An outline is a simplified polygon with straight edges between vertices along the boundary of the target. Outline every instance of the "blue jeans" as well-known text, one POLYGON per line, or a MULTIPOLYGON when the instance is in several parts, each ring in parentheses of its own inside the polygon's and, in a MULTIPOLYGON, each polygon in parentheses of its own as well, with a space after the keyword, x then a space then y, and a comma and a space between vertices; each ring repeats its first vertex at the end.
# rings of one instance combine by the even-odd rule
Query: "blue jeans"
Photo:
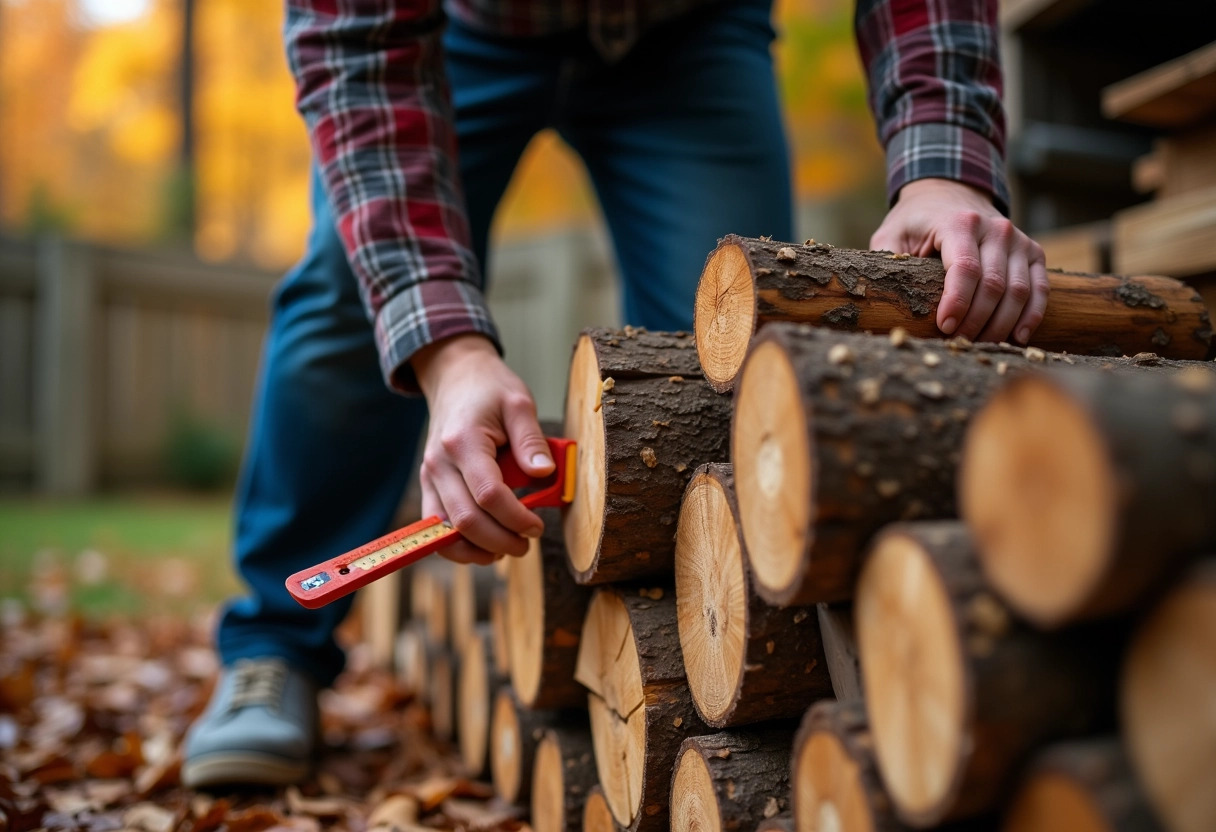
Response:
MULTIPOLYGON (((771 61, 770 0, 744 0, 717 5, 648 33, 622 61, 607 66, 580 33, 525 39, 488 36, 450 22, 444 38, 454 103, 462 174, 475 250, 484 266, 490 221, 523 150, 537 132, 551 126, 580 154, 590 174, 613 238, 623 286, 625 322, 658 330, 691 329, 694 291, 704 260, 724 233, 792 238, 788 155, 771 61)), ((284 591, 285 576, 386 533, 406 486, 426 416, 425 400, 392 394, 381 378, 372 332, 323 192, 313 177, 313 225, 304 259, 286 276, 276 292, 236 506, 235 558, 251 593, 227 606, 216 639, 224 665, 245 657, 275 656, 329 685, 344 665, 333 631, 350 609, 350 597, 313 611, 302 608, 284 591)))

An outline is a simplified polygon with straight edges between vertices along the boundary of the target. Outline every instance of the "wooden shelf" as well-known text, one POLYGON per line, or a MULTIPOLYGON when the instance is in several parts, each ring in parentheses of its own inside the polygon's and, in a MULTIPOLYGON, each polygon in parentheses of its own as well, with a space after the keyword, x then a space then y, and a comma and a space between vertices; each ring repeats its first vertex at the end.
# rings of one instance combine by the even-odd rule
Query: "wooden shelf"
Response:
POLYGON ((1102 91, 1102 112, 1108 117, 1161 128, 1179 128, 1193 125, 1216 115, 1216 41, 1188 54, 1109 86, 1102 91))
POLYGON ((1216 270, 1216 186, 1166 199, 1160 199, 1119 212, 1113 218, 1112 257, 1114 271, 1126 274, 1151 273, 1182 277, 1216 270))

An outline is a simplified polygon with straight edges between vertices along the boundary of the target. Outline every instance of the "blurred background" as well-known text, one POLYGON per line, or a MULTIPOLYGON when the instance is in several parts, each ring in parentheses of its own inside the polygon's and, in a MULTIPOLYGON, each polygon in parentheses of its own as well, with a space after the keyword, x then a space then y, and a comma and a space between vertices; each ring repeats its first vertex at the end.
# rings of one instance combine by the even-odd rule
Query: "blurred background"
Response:
MULTIPOLYGON (((228 563, 230 495, 241 451, 271 287, 302 250, 307 227, 308 148, 281 47, 282 0, 0 0, 0 597, 6 605, 102 613, 156 606, 180 611, 210 604, 236 587, 228 563)), ((1048 262, 1103 271, 1111 265, 1106 217, 1147 197, 1132 186, 1130 165, 1152 148, 1152 128, 1113 123, 1099 109, 1102 87, 1212 39, 1201 5, 1163 0, 1165 24, 1125 25, 1133 6, 1123 0, 1008 0, 1001 3, 1018 220, 1034 233, 1067 230, 1048 262)), ((570 346, 581 326, 617 322, 613 262, 593 193, 577 158, 551 133, 531 144, 496 218, 490 297, 513 365, 533 388, 543 416, 559 416, 570 346), (541 333, 526 324, 538 316, 564 325, 541 333)), ((868 111, 848 0, 778 0, 776 56, 796 174, 799 237, 863 248, 885 209, 882 156, 868 111)))

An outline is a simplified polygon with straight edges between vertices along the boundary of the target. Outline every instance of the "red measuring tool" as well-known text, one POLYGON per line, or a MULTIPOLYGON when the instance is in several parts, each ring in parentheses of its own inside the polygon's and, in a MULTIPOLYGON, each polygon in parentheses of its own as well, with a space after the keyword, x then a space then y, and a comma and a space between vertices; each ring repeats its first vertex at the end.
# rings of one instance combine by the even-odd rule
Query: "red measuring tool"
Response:
MULTIPOLYGON (((286 588, 293 598, 306 608, 316 609, 461 539, 461 534, 446 520, 433 516, 393 532, 346 553, 291 575, 286 581, 286 588)), ((547 438, 555 466, 554 473, 540 479, 533 479, 523 472, 508 448, 500 451, 497 459, 506 485, 514 490, 531 489, 519 498, 527 508, 558 507, 571 502, 575 486, 576 444, 573 440, 547 438)))

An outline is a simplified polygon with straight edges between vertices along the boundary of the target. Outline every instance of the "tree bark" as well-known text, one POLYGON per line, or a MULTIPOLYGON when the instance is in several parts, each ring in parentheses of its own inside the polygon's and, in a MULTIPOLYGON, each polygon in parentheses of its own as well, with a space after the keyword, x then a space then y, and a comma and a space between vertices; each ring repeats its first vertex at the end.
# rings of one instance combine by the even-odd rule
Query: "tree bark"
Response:
POLYGON ((600 781, 616 822, 630 832, 654 832, 668 828, 670 776, 684 738, 708 732, 697 714, 688 689, 678 637, 676 603, 671 591, 658 588, 600 588, 591 601, 583 631, 575 677, 587 688, 596 761, 600 781))
POLYGON ((1194 553, 1216 547, 1216 374, 1198 367, 1175 373, 1114 372, 1069 368, 1016 379, 995 395, 975 419, 967 437, 958 480, 962 515, 974 531, 981 562, 995 589, 1023 616, 1045 628, 1128 611, 1171 580, 1194 553))
POLYGON ((611 330, 586 330, 578 341, 572 361, 566 406, 565 436, 578 441, 577 483, 574 500, 564 516, 565 538, 574 575, 581 584, 603 584, 671 572, 676 522, 683 491, 695 468, 705 462, 726 460, 728 452, 729 401, 715 394, 700 376, 691 335, 611 330))
POLYGON ((586 690, 573 679, 580 635, 592 590, 576 583, 570 572, 558 509, 542 509, 539 513, 546 524, 542 538, 532 541, 525 557, 510 559, 506 581, 506 638, 510 654, 510 677, 516 694, 522 704, 531 708, 586 707, 586 690))
POLYGON ((585 804, 591 788, 597 783, 590 732, 585 725, 578 728, 551 728, 545 732, 537 749, 532 779, 532 825, 536 832, 577 832, 581 829, 585 804))
MULTIPOLYGON (((917 337, 937 338, 936 311, 945 280, 941 260, 835 248, 820 244, 802 246, 730 235, 723 239, 709 257, 698 288, 695 306, 695 327, 698 352, 709 383, 721 393, 731 389, 746 354, 748 340, 761 325, 774 321, 791 321, 861 332, 886 333, 898 326, 917 337)), ((1207 308, 1192 287, 1168 277, 1093 275, 1048 270, 1052 298, 1043 321, 1032 337, 1032 343, 1045 350, 1094 355, 1128 355, 1152 351, 1173 358, 1204 359, 1211 349, 1211 328, 1207 308)))
POLYGON ((687 739, 683 742, 671 781, 671 832, 689 832, 718 829, 722 832, 750 831, 763 819, 774 817, 789 808, 790 726, 775 723, 762 729, 725 732, 687 739))
POLYGON ((719 728, 799 716, 810 702, 833 694, 814 608, 807 607, 774 608, 755 593, 739 529, 731 465, 710 464, 699 467, 685 493, 678 527, 675 560, 676 594, 680 640, 690 690, 698 712, 708 725, 719 728))
POLYGON ((1078 630, 1047 636, 1017 623, 989 591, 981 576, 968 533, 959 522, 895 524, 876 539, 859 582, 855 604, 858 643, 866 689, 866 704, 879 766, 900 818, 915 826, 926 827, 945 820, 974 816, 991 809, 1008 796, 1012 777, 1031 751, 1042 743, 1104 729, 1113 722, 1113 677, 1121 640, 1118 632, 1078 630))
POLYGON ((1133 774, 1122 746, 1116 737, 1062 743, 1048 748, 1036 756, 1018 794, 1011 805, 1003 828, 1004 832, 1163 832, 1164 828, 1157 820, 1133 774))
POLYGON ((956 471, 965 432, 974 413, 1012 376, 1031 369, 1070 364, 1099 368, 1150 368, 1192 378, 1216 370, 1212 362, 1169 362, 1154 356, 1120 359, 1069 356, 990 345, 839 333, 793 324, 770 324, 757 335, 735 392, 731 442, 741 527, 760 595, 772 604, 785 605, 848 599, 855 583, 858 556, 874 532, 889 521, 956 517, 956 471))
POLYGON ((468 636, 460 655, 457 700, 457 723, 460 753, 467 774, 471 777, 479 777, 486 771, 488 764, 489 729, 493 704, 492 698, 504 680, 495 671, 492 658, 492 636, 488 623, 482 623, 468 636))
POLYGON ((1196 717, 1201 714, 1210 715, 1216 683, 1216 558, 1200 562, 1179 582, 1139 627, 1127 655, 1120 682, 1120 700, 1122 728, 1133 767, 1159 817, 1172 832, 1194 832, 1216 829, 1216 790, 1212 790, 1210 773, 1216 770, 1216 720, 1196 717))

